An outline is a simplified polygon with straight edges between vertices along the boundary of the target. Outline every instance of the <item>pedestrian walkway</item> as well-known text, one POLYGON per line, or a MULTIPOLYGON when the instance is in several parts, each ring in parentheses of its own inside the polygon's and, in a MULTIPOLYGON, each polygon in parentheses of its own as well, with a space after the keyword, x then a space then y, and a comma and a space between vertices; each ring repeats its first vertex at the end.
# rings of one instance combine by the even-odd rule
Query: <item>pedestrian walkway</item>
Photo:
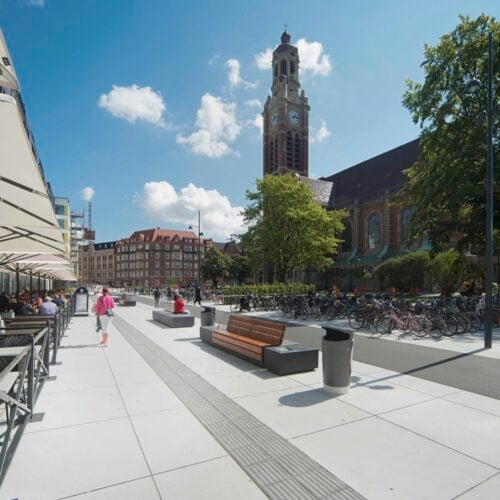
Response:
POLYGON ((280 377, 199 341, 199 322, 194 328, 169 329, 151 321, 151 306, 138 303, 136 308, 119 308, 112 330, 110 348, 97 347, 98 338, 90 318, 74 318, 59 354, 62 364, 54 367, 51 374, 57 378, 46 383, 36 407, 37 419, 29 424, 22 438, 0 492, 0 499, 53 499, 60 498, 103 499, 180 499, 337 498, 402 499, 497 498, 500 484, 500 401, 354 361, 350 393, 335 398, 322 391, 322 371, 280 377))

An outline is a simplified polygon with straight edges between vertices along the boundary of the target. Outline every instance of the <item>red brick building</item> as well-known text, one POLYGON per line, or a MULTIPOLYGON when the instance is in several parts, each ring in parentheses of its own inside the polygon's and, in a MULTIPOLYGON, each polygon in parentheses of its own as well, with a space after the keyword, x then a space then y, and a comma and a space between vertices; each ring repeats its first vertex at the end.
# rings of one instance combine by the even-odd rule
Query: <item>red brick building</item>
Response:
MULTIPOLYGON (((134 287, 143 288, 164 287, 174 283, 185 286, 195 284, 198 276, 198 239, 195 233, 191 231, 167 230, 157 228, 134 232, 130 237, 116 242, 115 250, 116 286, 121 287, 134 287)), ((201 261, 206 250, 212 246, 212 239, 201 239, 201 261)))
POLYGON ((333 273, 329 280, 348 288, 357 284, 365 284, 359 277, 387 258, 400 255, 410 251, 418 251, 431 250, 428 241, 424 240, 408 245, 407 241, 412 213, 412 209, 402 209, 394 205, 393 195, 405 184, 406 178, 403 171, 413 165, 417 158, 420 150, 417 139, 323 179, 333 183, 332 200, 329 209, 348 209, 350 215, 345 221, 345 230, 342 237, 344 241, 336 258, 333 273))

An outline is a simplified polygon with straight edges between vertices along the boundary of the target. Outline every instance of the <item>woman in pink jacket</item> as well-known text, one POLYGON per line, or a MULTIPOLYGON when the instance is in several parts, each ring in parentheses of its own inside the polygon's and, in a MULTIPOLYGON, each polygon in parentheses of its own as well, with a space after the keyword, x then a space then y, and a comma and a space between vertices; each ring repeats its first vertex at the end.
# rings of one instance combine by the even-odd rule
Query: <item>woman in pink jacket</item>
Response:
POLYGON ((102 295, 98 297, 95 303, 95 311, 98 318, 98 322, 100 322, 101 332, 102 338, 100 344, 106 347, 109 345, 109 327, 112 321, 113 317, 113 309, 115 308, 115 304, 113 298, 109 294, 108 288, 102 288, 102 295))

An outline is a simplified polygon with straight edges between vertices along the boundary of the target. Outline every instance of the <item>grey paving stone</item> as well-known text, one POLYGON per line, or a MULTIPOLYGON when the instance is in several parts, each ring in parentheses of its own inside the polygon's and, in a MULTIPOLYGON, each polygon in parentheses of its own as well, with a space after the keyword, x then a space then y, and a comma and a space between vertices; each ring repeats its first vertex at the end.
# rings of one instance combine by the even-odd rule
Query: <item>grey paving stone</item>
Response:
POLYGON ((116 317, 115 325, 123 336, 136 350, 189 410, 228 453, 255 482, 270 499, 297 500, 328 498, 351 500, 364 498, 355 491, 256 418, 193 371, 160 347, 123 319, 116 317))

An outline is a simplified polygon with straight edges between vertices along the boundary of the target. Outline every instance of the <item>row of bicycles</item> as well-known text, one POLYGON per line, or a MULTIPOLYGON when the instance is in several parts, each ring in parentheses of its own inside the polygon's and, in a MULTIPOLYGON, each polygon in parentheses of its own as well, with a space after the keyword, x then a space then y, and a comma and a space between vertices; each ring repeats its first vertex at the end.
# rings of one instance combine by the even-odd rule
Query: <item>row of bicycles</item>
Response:
MULTIPOLYGON (((397 331, 404 334, 408 333, 417 337, 429 336, 435 338, 478 332, 484 328, 484 304, 480 297, 447 299, 443 298, 412 302, 401 299, 396 300, 386 296, 363 298, 337 298, 331 295, 317 294, 307 295, 281 295, 259 296, 245 295, 234 301, 230 311, 246 312, 251 311, 280 311, 287 318, 302 320, 329 321, 339 319, 347 320, 351 328, 356 330, 371 329, 384 335, 397 331)), ((500 327, 500 296, 494 297, 493 323, 500 327)))
MULTIPOLYGON (((474 299, 456 299, 409 302, 399 301, 380 302, 374 301, 370 303, 361 305, 351 312, 348 319, 350 327, 357 330, 373 328, 379 334, 389 334, 395 331, 412 334, 417 337, 426 337, 439 338, 443 336, 452 336, 478 332, 484 328, 484 306, 479 298, 474 299)), ((494 311, 494 324, 500 325, 500 305, 497 300, 494 311)))

